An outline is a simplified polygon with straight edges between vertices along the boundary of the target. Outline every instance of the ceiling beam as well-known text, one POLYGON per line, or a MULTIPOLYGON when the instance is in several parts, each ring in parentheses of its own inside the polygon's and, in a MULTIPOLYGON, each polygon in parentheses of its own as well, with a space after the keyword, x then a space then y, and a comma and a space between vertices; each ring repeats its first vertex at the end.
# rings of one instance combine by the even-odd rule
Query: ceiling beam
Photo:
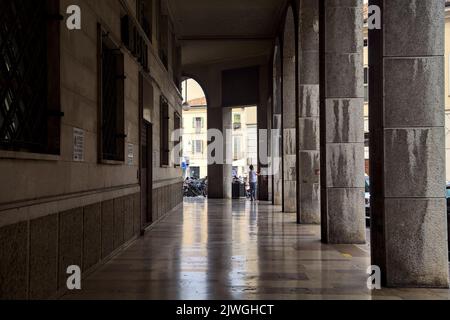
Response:
POLYGON ((276 37, 267 35, 188 35, 184 36, 179 36, 177 40, 184 41, 239 41, 271 41, 276 37))

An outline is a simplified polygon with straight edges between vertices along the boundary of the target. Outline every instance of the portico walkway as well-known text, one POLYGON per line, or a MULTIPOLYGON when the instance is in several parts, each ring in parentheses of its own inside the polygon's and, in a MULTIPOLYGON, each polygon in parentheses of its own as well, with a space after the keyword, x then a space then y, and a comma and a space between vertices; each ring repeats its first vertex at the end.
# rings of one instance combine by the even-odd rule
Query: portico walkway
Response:
POLYGON ((281 208, 264 203, 254 204, 245 201, 209 200, 185 200, 183 212, 181 207, 175 210, 143 237, 139 239, 108 263, 82 281, 82 291, 65 295, 64 299, 276 299, 437 299, 450 297, 449 290, 413 289, 386 289, 372 293, 366 287, 366 270, 370 263, 368 245, 325 245, 320 242, 320 228, 316 226, 297 225, 295 215, 280 213, 281 208))

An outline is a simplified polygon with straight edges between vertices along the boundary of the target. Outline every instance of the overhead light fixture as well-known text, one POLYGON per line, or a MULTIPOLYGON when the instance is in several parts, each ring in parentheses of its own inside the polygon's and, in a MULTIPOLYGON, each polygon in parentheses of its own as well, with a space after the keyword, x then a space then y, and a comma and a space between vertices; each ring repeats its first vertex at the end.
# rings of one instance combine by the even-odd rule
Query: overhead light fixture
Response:
POLYGON ((183 111, 189 111, 191 108, 191 106, 187 101, 183 103, 182 106, 183 111))

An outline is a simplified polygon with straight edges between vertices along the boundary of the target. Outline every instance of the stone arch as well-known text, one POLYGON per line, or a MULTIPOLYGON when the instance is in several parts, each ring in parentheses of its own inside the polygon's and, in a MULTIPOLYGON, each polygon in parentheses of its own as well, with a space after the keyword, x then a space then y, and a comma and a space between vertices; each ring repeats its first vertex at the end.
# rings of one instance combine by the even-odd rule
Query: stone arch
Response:
POLYGON ((206 100, 206 104, 208 107, 209 102, 208 95, 209 97, 207 85, 206 87, 206 83, 202 78, 201 76, 194 74, 183 73, 183 75, 181 79, 183 83, 186 80, 192 79, 194 81, 199 85, 203 92, 206 100))

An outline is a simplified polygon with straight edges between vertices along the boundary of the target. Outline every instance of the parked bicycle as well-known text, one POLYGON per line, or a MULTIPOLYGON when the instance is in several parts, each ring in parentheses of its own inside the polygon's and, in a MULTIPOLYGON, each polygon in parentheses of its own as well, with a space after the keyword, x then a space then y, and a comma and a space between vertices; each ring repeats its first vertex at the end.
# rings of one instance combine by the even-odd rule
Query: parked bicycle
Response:
POLYGON ((184 196, 187 197, 207 197, 207 178, 201 179, 187 178, 184 183, 183 187, 184 191, 184 196))

